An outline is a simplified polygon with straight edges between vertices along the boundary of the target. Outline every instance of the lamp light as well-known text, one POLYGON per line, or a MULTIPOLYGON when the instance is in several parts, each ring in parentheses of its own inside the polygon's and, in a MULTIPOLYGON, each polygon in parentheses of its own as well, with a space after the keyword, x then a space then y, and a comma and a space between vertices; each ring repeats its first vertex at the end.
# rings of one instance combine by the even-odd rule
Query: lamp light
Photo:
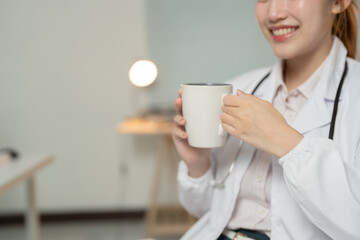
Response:
POLYGON ((132 83, 136 86, 141 87, 145 87, 150 85, 156 80, 158 73, 158 71, 156 65, 151 61, 147 60, 140 60, 136 62, 130 67, 129 74, 129 78, 132 83))

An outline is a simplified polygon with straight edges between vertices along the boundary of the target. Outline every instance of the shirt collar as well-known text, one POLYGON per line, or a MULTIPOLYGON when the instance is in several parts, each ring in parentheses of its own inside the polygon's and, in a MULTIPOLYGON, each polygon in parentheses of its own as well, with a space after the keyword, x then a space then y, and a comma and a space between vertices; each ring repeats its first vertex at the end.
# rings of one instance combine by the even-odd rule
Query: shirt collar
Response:
MULTIPOLYGON (((341 41, 335 36, 333 36, 333 43, 332 48, 330 53, 321 66, 322 66, 323 70, 319 70, 319 75, 321 72, 321 77, 315 85, 314 90, 311 95, 315 94, 323 99, 333 100, 335 96, 339 82, 343 73, 344 67, 344 63, 346 60, 347 55, 347 51, 345 47, 341 41)), ((280 58, 273 67, 268 80, 264 82, 264 84, 256 94, 256 96, 260 97, 267 101, 272 102, 277 92, 278 88, 283 81, 282 70, 282 61, 280 58)), ((341 94, 340 98, 341 100, 342 96, 341 94)))
POLYGON ((283 70, 284 62, 285 61, 281 60, 281 63, 276 65, 277 69, 276 74, 276 92, 280 91, 280 89, 284 91, 289 94, 298 92, 298 93, 302 94, 305 98, 309 99, 312 93, 322 74, 324 67, 325 63, 329 61, 330 57, 330 55, 327 56, 327 57, 322 63, 308 79, 303 83, 291 92, 289 93, 287 92, 287 88, 284 82, 283 75, 283 70))
POLYGON ((329 57, 327 57, 323 62, 309 78, 297 88, 307 99, 309 99, 317 83, 318 83, 321 76, 324 68, 324 64, 327 62, 329 57))
POLYGON ((276 72, 276 92, 282 89, 289 94, 293 93, 298 92, 304 96, 305 98, 309 99, 317 83, 318 83, 324 69, 324 65, 325 65, 330 61, 333 56, 330 53, 326 58, 310 77, 303 83, 295 89, 293 90, 289 93, 287 92, 287 88, 285 84, 283 75, 284 69, 284 63, 281 59, 280 64, 276 64, 276 68, 278 68, 276 72))

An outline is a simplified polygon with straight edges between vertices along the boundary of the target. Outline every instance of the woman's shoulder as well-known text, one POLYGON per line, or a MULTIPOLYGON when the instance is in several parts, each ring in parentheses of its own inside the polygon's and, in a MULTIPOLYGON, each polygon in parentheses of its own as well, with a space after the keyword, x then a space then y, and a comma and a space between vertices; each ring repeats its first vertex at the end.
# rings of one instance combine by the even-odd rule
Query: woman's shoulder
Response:
POLYGON ((227 83, 233 84, 233 88, 235 92, 237 88, 245 92, 249 92, 252 88, 254 88, 257 83, 268 73, 269 73, 272 67, 265 67, 261 68, 255 69, 239 75, 227 81, 227 83))

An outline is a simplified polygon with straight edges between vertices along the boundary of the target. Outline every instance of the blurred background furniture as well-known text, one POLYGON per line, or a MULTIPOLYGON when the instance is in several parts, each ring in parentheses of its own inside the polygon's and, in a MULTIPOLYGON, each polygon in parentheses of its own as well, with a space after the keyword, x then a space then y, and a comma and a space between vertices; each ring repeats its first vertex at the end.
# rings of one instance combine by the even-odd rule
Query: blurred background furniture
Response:
MULTIPOLYGON (((149 106, 156 106, 173 103, 181 82, 221 82, 258 67, 272 65, 276 60, 254 17, 255 5, 253 1, 230 0, 225 2, 216 0, 181 1, 143 0, 100 1, 96 0, 76 1, 0 1, 1 18, 0 25, 2 36, 0 43, 1 52, 0 91, 0 146, 18 145, 23 149, 31 149, 37 152, 49 148, 56 156, 56 163, 40 175, 43 182, 36 185, 41 195, 38 204, 39 209, 52 213, 63 213, 120 211, 147 206, 148 184, 139 185, 139 181, 131 181, 139 175, 148 180, 150 163, 155 162, 146 155, 155 156, 153 143, 146 140, 158 137, 116 136, 113 131, 119 121, 139 113, 140 108, 136 108, 135 102, 149 106), (136 89, 127 79, 130 65, 143 58, 152 60, 159 69, 159 78, 146 89, 136 89), (139 142, 147 144, 140 155, 130 151, 129 157, 137 156, 136 161, 131 161, 126 174, 119 170, 119 158, 124 155, 119 146, 127 145, 127 149, 134 149, 139 142), (122 192, 125 178, 129 180, 126 191, 122 192), (130 137, 138 140, 128 141, 130 137)), ((23 209, 22 201, 11 201, 22 197, 21 188, 2 194, 0 200, 0 216, 6 216, 9 208, 18 213, 23 209)))
POLYGON ((37 208, 36 189, 35 174, 41 169, 49 164, 53 161, 53 157, 45 155, 41 156, 25 156, 15 160, 11 162, 0 170, 0 194, 1 194, 18 183, 22 181, 26 181, 26 198, 27 209, 25 214, 26 232, 27 240, 40 240, 40 225, 39 216, 37 208))
MULTIPOLYGON (((43 238, 50 240, 69 239, 94 239, 94 235, 99 234, 98 239, 141 239, 145 231, 142 217, 150 195, 149 185, 155 165, 155 160, 158 136, 115 135, 114 131, 118 122, 129 116, 136 116, 144 106, 160 106, 173 103, 181 82, 221 82, 255 68, 271 65, 277 60, 254 18, 255 5, 253 1, 230 0, 225 2, 216 0, 181 1, 143 0, 100 1, 96 0, 76 1, 6 1, 0 1, 1 20, 0 25, 2 36, 0 43, 0 80, 0 145, 5 146, 15 145, 38 152, 48 148, 56 157, 56 164, 52 165, 37 178, 38 208, 44 215, 69 216, 100 216, 104 213, 115 214, 125 222, 130 209, 138 221, 129 220, 133 227, 123 224, 121 228, 111 227, 105 228, 104 234, 113 234, 112 237, 100 237, 102 222, 73 225, 65 222, 54 237, 49 236, 53 224, 42 224, 43 238), (159 68, 159 78, 146 89, 136 88, 126 79, 131 65, 139 59, 151 59, 159 68), (127 153, 130 164, 121 169, 122 160, 127 153)), ((6 222, 9 211, 16 213, 23 211, 23 188, 14 187, 0 195, 0 219, 6 222)), ((14 232, 15 225, 8 227, 4 224, 0 228, 0 239, 23 239, 23 225, 17 225, 18 237, 8 237, 9 232, 14 232)))
POLYGON ((149 237, 164 235, 183 234, 196 220, 190 215, 177 203, 164 204, 159 202, 159 196, 162 183, 171 184, 176 190, 176 183, 177 167, 179 158, 171 137, 172 130, 176 125, 168 118, 154 115, 150 117, 130 118, 125 120, 119 124, 117 129, 119 134, 132 134, 147 135, 145 134, 159 135, 160 139, 158 144, 155 168, 153 175, 152 186, 149 203, 146 215, 146 232, 149 237), (166 179, 162 181, 163 175, 167 175, 166 179))

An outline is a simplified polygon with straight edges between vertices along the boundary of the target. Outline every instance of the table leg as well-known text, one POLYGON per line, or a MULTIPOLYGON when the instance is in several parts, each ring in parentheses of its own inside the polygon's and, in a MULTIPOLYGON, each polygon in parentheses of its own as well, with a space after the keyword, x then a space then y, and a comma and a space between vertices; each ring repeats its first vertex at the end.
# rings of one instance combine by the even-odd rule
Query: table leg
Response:
POLYGON ((148 206, 146 217, 146 231, 147 237, 153 237, 157 235, 168 235, 183 234, 195 222, 186 211, 182 208, 178 202, 169 204, 159 203, 158 198, 161 189, 161 181, 166 181, 165 184, 170 185, 176 188, 177 165, 180 158, 173 143, 171 136, 167 135, 163 135, 159 141, 154 174, 152 184, 152 188, 149 207, 148 206), (168 173, 167 179, 162 179, 163 173, 168 173))
POLYGON ((167 141, 166 136, 162 136, 159 140, 156 158, 154 173, 152 181, 150 200, 150 203, 147 210, 146 217, 146 235, 149 237, 153 237, 156 233, 157 228, 158 224, 157 225, 158 209, 158 196, 160 189, 160 184, 162 172, 163 163, 166 159, 167 155, 167 141))
POLYGON ((26 195, 27 199, 26 218, 26 230, 27 240, 40 240, 39 221, 39 217, 37 209, 36 200, 36 194, 35 177, 33 176, 26 181, 26 195))

